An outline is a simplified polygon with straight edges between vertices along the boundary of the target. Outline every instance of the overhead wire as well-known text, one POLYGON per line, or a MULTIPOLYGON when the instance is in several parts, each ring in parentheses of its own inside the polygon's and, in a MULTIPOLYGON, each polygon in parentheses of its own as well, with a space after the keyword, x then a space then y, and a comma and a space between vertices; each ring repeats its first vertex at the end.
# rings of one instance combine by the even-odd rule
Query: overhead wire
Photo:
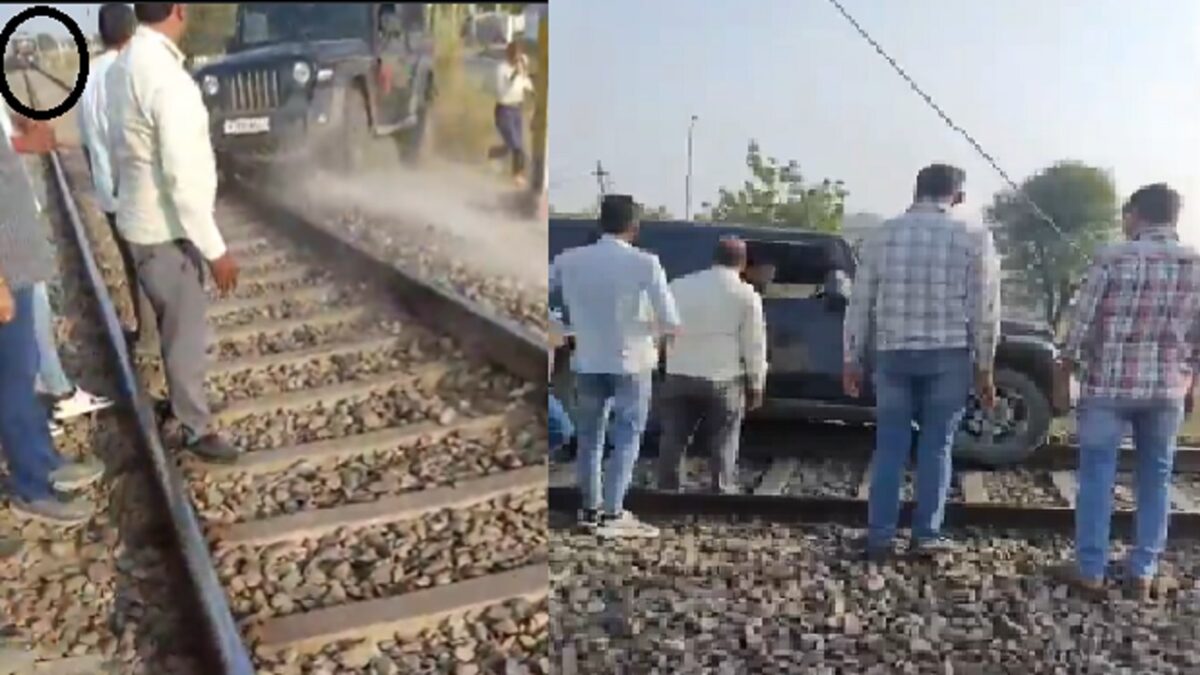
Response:
POLYGON ((943 121, 949 128, 962 136, 972 147, 999 175, 1015 194, 1027 204, 1038 218, 1043 221, 1066 243, 1072 247, 1076 246, 1063 232, 1055 222, 1009 175, 972 135, 954 121, 948 114, 908 73, 866 30, 849 12, 839 0, 827 0, 853 28, 891 67, 908 85, 943 121))

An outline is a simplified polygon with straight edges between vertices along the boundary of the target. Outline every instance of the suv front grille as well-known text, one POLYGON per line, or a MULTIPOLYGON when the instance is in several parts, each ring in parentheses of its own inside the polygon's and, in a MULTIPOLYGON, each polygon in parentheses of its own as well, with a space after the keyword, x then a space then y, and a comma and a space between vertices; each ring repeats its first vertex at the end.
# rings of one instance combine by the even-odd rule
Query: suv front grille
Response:
POLYGON ((226 112, 252 112, 270 110, 280 106, 280 85, 278 72, 273 70, 258 70, 241 72, 221 78, 220 85, 222 94, 221 99, 222 106, 226 112))

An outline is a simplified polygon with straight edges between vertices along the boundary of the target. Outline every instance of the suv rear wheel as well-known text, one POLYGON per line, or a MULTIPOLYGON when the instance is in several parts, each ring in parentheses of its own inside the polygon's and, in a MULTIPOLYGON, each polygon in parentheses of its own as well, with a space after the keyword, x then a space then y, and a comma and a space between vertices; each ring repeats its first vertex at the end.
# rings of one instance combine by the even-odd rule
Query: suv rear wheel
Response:
POLYGON ((1025 375, 1009 369, 998 369, 995 373, 996 404, 990 416, 985 414, 974 395, 970 397, 954 447, 954 457, 978 462, 991 466, 1000 466, 1016 464, 1028 458, 1047 438, 1052 418, 1050 402, 1035 382, 1025 375))

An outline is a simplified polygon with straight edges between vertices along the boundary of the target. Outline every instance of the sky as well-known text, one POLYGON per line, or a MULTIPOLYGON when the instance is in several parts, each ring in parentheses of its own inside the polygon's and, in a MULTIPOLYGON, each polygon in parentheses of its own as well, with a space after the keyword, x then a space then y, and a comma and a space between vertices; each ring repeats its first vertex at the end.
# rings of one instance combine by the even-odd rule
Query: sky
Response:
MULTIPOLYGON (((976 218, 1003 184, 999 176, 911 90, 826 0, 654 0, 553 0, 550 104, 550 203, 563 211, 594 204, 598 189, 592 172, 599 159, 611 176, 611 190, 632 193, 640 202, 684 215, 687 127, 694 114, 693 214, 723 186, 738 187, 748 176, 744 161, 748 139, 756 138, 768 156, 797 160, 806 179, 843 179, 849 191, 848 210, 892 215, 908 205, 917 169, 936 160, 957 164, 967 170, 967 214, 976 218)), ((948 0, 842 0, 843 5, 959 125, 971 133, 1017 183, 1059 160, 1077 160, 1111 171, 1122 199, 1142 184, 1166 181, 1184 193, 1183 237, 1200 244, 1200 4, 1193 0, 1086 0, 975 2, 948 0)))
MULTIPOLYGON (((0 4, 0 23, 6 24, 22 11, 35 4, 42 4, 58 9, 74 19, 86 36, 97 31, 97 23, 96 13, 100 4, 70 4, 48 3, 33 3, 31 4, 0 4)), ((42 17, 35 17, 23 23, 19 31, 34 34, 45 32, 58 36, 68 36, 67 30, 62 24, 53 19, 42 17)))

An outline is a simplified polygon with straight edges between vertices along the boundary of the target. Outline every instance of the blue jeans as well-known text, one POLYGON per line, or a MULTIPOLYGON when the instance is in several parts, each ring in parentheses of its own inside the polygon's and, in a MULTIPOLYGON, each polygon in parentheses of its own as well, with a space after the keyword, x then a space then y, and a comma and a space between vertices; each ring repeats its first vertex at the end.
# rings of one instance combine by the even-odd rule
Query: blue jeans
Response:
POLYGON ((564 446, 574 433, 573 426, 562 404, 553 394, 549 395, 547 408, 548 420, 549 449, 551 453, 555 453, 564 446))
POLYGON ((54 331, 54 317, 45 282, 39 282, 32 287, 33 299, 32 311, 39 367, 38 378, 46 392, 55 396, 69 395, 74 389, 74 385, 64 371, 60 359, 54 331))
POLYGON ((601 507, 601 490, 604 513, 615 515, 622 513, 624 499, 630 484, 650 406, 652 379, 651 372, 639 374, 576 374, 578 452, 577 457, 577 483, 581 488, 583 508, 596 510, 601 507), (606 430, 611 434, 612 452, 602 480, 601 467, 606 425, 611 408, 613 417, 606 430))
POLYGON ((36 396, 34 387, 37 374, 38 350, 34 328, 34 293, 31 287, 14 290, 15 315, 12 321, 0 325, 0 443, 9 471, 9 488, 15 496, 27 500, 34 500, 52 496, 49 474, 63 464, 53 445, 46 411, 36 396))
POLYGON ((1113 493, 1119 447, 1127 426, 1131 424, 1136 451, 1136 488, 1135 545, 1127 560, 1129 571, 1135 577, 1144 578, 1154 576, 1167 536, 1170 500, 1169 490, 1176 447, 1176 436, 1184 417, 1183 401, 1121 401, 1110 399, 1084 398, 1078 406, 1079 464, 1079 483, 1076 507, 1076 553, 1081 576, 1091 579, 1102 579, 1107 564, 1113 493))
POLYGON ((882 351, 878 353, 874 379, 876 394, 876 445, 870 480, 868 512, 868 547, 889 547, 898 524, 902 480, 911 450, 913 420, 918 423, 916 492, 917 502, 913 519, 912 536, 917 542, 939 537, 944 515, 944 507, 951 480, 951 455, 953 440, 967 402, 973 369, 966 349, 882 351))

